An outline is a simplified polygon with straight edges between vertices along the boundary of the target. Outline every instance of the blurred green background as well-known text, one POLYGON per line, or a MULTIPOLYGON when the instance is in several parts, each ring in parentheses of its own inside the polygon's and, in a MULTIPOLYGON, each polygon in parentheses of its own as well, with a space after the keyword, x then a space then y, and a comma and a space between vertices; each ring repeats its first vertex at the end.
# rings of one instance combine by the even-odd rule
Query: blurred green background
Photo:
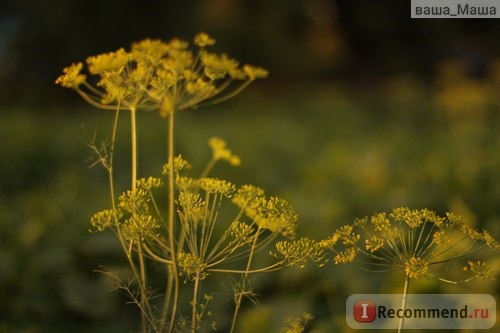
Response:
MULTIPOLYGON (((91 153, 83 142, 96 132, 105 137, 111 127, 112 115, 85 104, 76 94, 52 84, 63 67, 92 55, 117 49, 143 38, 188 39, 201 30, 217 38, 217 48, 242 61, 269 68, 271 78, 257 82, 237 98, 219 106, 179 113, 177 128, 177 149, 200 170, 210 155, 206 141, 212 135, 222 136, 242 159, 242 166, 234 169, 222 165, 215 173, 239 184, 252 183, 292 202, 300 217, 299 233, 321 239, 352 219, 399 206, 458 212, 479 228, 484 228, 500 239, 500 110, 500 42, 497 37, 500 21, 493 19, 410 19, 409 3, 401 1, 278 0, 274 1, 229 0, 168 1, 94 0, 81 1, 5 0, 0 4, 0 299, 0 332, 132 332, 137 330, 137 311, 121 293, 111 292, 109 283, 96 270, 103 266, 123 271, 125 263, 111 233, 89 234, 89 216, 107 206, 106 176, 100 168, 89 168, 91 153)), ((271 275, 260 275, 255 282, 261 306, 246 305, 241 317, 240 332, 276 332, 285 317, 308 311, 315 317, 309 332, 347 332, 343 306, 350 293, 402 292, 402 276, 369 274, 354 267, 331 267, 290 269, 271 275)), ((143 114, 139 120, 141 176, 157 174, 165 160, 164 143, 165 129, 154 114, 143 114)), ((498 296, 498 282, 451 287, 424 280, 412 285, 412 292, 491 293, 498 296)), ((222 332, 232 305, 229 278, 212 287, 222 291, 214 294, 222 332)), ((127 140, 122 141, 116 158, 128 163, 127 140)), ((124 187, 128 179, 127 169, 117 174, 124 187)), ((499 255, 487 259, 499 271, 499 255)))

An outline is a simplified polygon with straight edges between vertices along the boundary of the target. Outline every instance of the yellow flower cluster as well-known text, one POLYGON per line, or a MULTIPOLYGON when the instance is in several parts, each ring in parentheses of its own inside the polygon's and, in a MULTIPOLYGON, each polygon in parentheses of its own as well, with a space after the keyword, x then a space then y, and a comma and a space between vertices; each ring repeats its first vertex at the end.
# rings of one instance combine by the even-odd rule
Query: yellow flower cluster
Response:
POLYGON ((215 178, 202 178, 198 180, 200 186, 205 192, 210 193, 214 193, 221 194, 227 197, 230 197, 232 193, 236 190, 236 186, 228 181, 215 178))
POLYGON ((425 259, 415 257, 411 257, 407 262, 405 265, 405 272, 408 277, 413 278, 418 278, 422 277, 426 275, 428 270, 428 263, 425 259))
POLYGON ((93 215, 90 220, 91 225, 98 231, 102 231, 107 228, 109 227, 118 220, 121 219, 122 215, 118 212, 116 213, 117 215, 116 216, 114 211, 110 209, 108 209, 99 212, 93 215))
POLYGON ((132 214, 132 216, 124 221, 121 227, 122 229, 123 235, 126 239, 133 240, 143 240, 149 236, 157 233, 160 227, 159 222, 153 217, 149 215, 137 214, 132 214))
POLYGON ((254 228, 247 224, 242 222, 236 221, 231 224, 231 225, 229 230, 230 234, 236 241, 238 245, 251 243, 254 239, 255 234, 253 233, 255 232, 254 228))
POLYGON ((191 51, 189 42, 177 39, 166 42, 158 40, 146 39, 132 45, 129 51, 121 48, 116 51, 88 57, 86 61, 89 76, 96 76, 97 80, 87 80, 87 75, 83 73, 84 64, 80 62, 66 67, 55 83, 64 87, 74 89, 88 102, 97 107, 107 109, 130 109, 159 110, 161 116, 165 117, 175 111, 195 107, 206 101, 217 102, 234 96, 256 79, 267 77, 268 73, 265 69, 248 65, 241 66, 237 61, 224 54, 210 53, 205 47, 215 44, 215 40, 205 33, 201 33, 194 37, 194 45, 198 48, 196 52, 191 51), (241 82, 235 87, 229 89, 237 81, 241 82))
POLYGON ((154 188, 158 188, 162 186, 163 186, 163 182, 161 179, 154 177, 149 177, 147 178, 142 178, 137 180, 136 186, 147 191, 149 191, 154 188))
MULTIPOLYGON (((498 250, 499 246, 495 239, 486 231, 479 231, 466 224, 460 216, 450 213, 443 217, 428 209, 412 210, 406 207, 394 208, 391 212, 376 213, 371 216, 356 220, 353 224, 340 227, 328 238, 319 242, 320 246, 335 253, 334 263, 349 263, 356 259, 362 265, 376 271, 404 270, 408 278, 416 279, 425 276, 432 276, 444 281, 451 282, 433 275, 429 270, 430 266, 440 264, 470 256, 483 248, 488 247, 493 250, 498 250), (358 246, 360 240, 364 241, 364 246, 358 246)), ((476 264, 466 269, 472 272, 487 271, 482 265, 476 264)), ((479 272, 476 277, 482 277, 479 272)))
POLYGON ((182 210, 178 212, 181 218, 187 221, 191 221, 195 222, 202 220, 206 217, 206 204, 205 202, 198 193, 193 193, 188 191, 184 191, 179 194, 178 201, 179 204, 182 208, 182 210))
POLYGON ((57 79, 55 83, 67 88, 76 88, 85 82, 86 76, 81 73, 83 66, 82 62, 81 63, 73 64, 63 69, 64 74, 57 79))
POLYGON ((433 240, 436 245, 437 246, 448 247, 452 245, 452 239, 448 236, 446 231, 442 230, 438 231, 436 231, 433 235, 433 240))
POLYGON ((247 207, 251 202, 264 195, 264 190, 260 188, 253 185, 243 185, 238 189, 236 194, 232 200, 234 204, 243 209, 247 207))
POLYGON ((438 216, 436 213, 429 210, 428 209, 412 210, 406 207, 399 208, 395 208, 389 215, 392 220, 396 222, 406 223, 410 228, 416 228, 428 221, 438 225, 442 223, 444 219, 438 216))
POLYGON ((298 217, 294 209, 286 200, 275 197, 268 198, 261 196, 250 202, 248 204, 245 208, 246 215, 250 218, 262 229, 267 229, 274 233, 274 232, 281 233, 284 237, 294 238, 296 230, 298 217))
POLYGON ((351 247, 343 251, 338 252, 334 258, 334 263, 336 264, 345 263, 349 263, 353 262, 357 254, 357 252, 355 248, 351 247))
POLYGON ((243 185, 237 192, 232 201, 245 212, 248 217, 262 229, 266 229, 272 232, 281 233, 284 237, 294 238, 297 226, 298 216, 292 206, 286 200, 275 197, 266 198, 263 190, 252 185, 243 185))
POLYGON ((325 257, 324 250, 317 241, 305 237, 299 238, 301 239, 290 241, 281 241, 276 244, 277 253, 272 251, 271 254, 277 258, 284 259, 287 265, 301 268, 310 260, 320 267, 324 265, 325 261, 325 257))
POLYGON ((493 271, 484 262, 477 260, 479 261, 470 261, 466 264, 469 264, 463 268, 464 271, 469 272, 472 274, 472 278, 476 278, 482 281, 492 280, 495 278, 494 275, 493 271))
MULTIPOLYGON (((191 169, 191 164, 185 160, 183 159, 181 155, 177 155, 179 156, 174 157, 173 162, 174 163, 173 167, 174 173, 178 174, 181 170, 187 170, 191 169)), ((168 175, 170 168, 170 163, 172 162, 168 161, 163 167, 162 172, 163 175, 168 175)))
POLYGON ((204 263, 202 259, 190 253, 182 252, 178 252, 177 258, 178 264, 182 271, 186 275, 189 280, 193 280, 196 278, 204 279, 207 275, 206 271, 205 271, 207 267, 206 263, 204 263))
POLYGON ((384 246, 384 239, 376 235, 373 235, 373 236, 365 240, 365 246, 366 250, 372 253, 378 250, 384 246))
POLYGON ((163 182, 160 179, 153 177, 143 178, 137 180, 137 186, 135 189, 126 191, 119 196, 116 209, 110 209, 104 210, 93 215, 90 220, 91 225, 98 231, 102 231, 107 228, 111 228, 122 234, 125 239, 130 240, 141 240, 151 235, 155 235, 160 227, 158 220, 151 215, 151 189, 162 186, 163 182))
POLYGON ((233 154, 231 150, 227 146, 226 142, 222 139, 218 137, 213 137, 209 139, 209 145, 212 150, 212 158, 214 161, 223 160, 227 161, 230 165, 235 166, 239 166, 241 163, 240 159, 237 155, 233 154))
POLYGON ((150 199, 148 191, 142 188, 137 188, 132 190, 128 190, 121 195, 118 199, 118 207, 123 210, 131 213, 135 213, 139 211, 147 211, 149 207, 148 208, 148 203, 150 199))

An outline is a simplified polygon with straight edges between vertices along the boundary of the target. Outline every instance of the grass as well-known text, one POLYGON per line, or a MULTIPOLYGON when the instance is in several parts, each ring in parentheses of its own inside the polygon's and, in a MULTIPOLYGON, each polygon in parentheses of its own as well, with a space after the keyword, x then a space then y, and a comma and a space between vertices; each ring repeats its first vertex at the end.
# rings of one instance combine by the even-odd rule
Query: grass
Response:
MULTIPOLYGON (((451 210, 460 213, 498 238, 500 146, 498 107, 494 107, 484 116, 451 117, 440 112, 423 98, 391 104, 382 98, 355 98, 334 86, 303 86, 284 92, 269 87, 265 92, 246 93, 222 106, 179 113, 177 119, 178 151, 195 165, 204 165, 210 154, 209 148, 199 144, 215 134, 226 139, 233 150, 242 157, 242 166, 238 169, 222 166, 217 172, 237 184, 251 183, 266 188, 266 192, 288 199, 295 206, 300 218, 300 233, 314 237, 323 237, 354 218, 399 206, 426 207, 440 212, 451 210)), ((89 134, 109 132, 112 114, 83 108, 68 107, 57 110, 3 109, 0 125, 3 158, 0 167, 0 239, 0 331, 33 332, 89 332, 117 332, 135 329, 135 309, 116 293, 110 294, 108 282, 93 271, 103 265, 123 270, 125 266, 110 234, 88 234, 88 218, 107 201, 106 187, 95 189, 105 182, 105 174, 98 168, 88 169, 84 164, 90 154, 83 142, 89 134)), ((366 293, 391 290, 391 281, 370 282, 379 277, 362 277, 357 269, 337 267, 320 271, 310 267, 300 271, 286 270, 276 277, 262 275, 257 282, 257 290, 261 294, 262 312, 275 320, 262 325, 280 325, 283 318, 309 310, 316 318, 313 324, 319 331, 344 327, 342 304, 347 297, 345 289, 357 291, 358 285, 367 285, 366 293), (283 304, 290 304, 289 311, 282 311, 283 304)), ((138 171, 140 177, 158 173, 167 156, 153 154, 159 147, 146 146, 149 137, 165 137, 164 126, 151 114, 138 124, 139 138, 139 157, 147 168, 138 171)), ((129 148, 122 140, 115 158, 129 162, 129 148)), ((220 306, 231 312, 231 295, 216 295, 220 306)), ((255 310, 248 306, 242 308, 242 323, 253 318, 255 310)), ((129 181, 126 170, 117 176, 119 188, 126 188, 129 181)), ((119 130, 128 133, 125 116, 119 130)), ((427 287, 424 281, 416 290, 427 287)), ((483 291, 486 286, 471 286, 483 291)), ((493 289, 485 292, 499 293, 493 289)))

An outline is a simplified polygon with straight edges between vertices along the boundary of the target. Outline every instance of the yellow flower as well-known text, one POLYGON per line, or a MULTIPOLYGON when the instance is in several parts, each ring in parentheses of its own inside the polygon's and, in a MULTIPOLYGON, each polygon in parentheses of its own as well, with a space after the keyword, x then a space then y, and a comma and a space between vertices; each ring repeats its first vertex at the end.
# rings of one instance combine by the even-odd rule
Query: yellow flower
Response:
POLYGON ((135 213, 141 211, 148 211, 149 194, 145 189, 141 188, 135 188, 137 189, 125 191, 118 199, 118 207, 123 210, 131 213, 135 213))
POLYGON ((160 115, 162 118, 166 118, 167 117, 174 112, 175 108, 174 101, 171 96, 166 96, 164 97, 163 98, 160 107, 160 115))
POLYGON ((194 37, 194 44, 202 48, 206 46, 214 45, 215 44, 215 40, 211 38, 208 34, 204 33, 200 33, 194 37))
POLYGON ((214 92, 216 87, 211 83, 208 81, 206 81, 201 78, 197 78, 192 81, 188 82, 186 85, 186 90, 189 94, 199 96, 197 97, 202 98, 211 94, 214 92))
POLYGON ((269 73, 266 69, 249 65, 245 65, 243 68, 244 73, 248 76, 250 80, 260 79, 263 78, 267 78, 269 74, 269 73))
POLYGON ((93 227, 99 231, 102 231, 107 228, 111 226, 114 222, 119 220, 122 216, 121 212, 117 211, 115 216, 115 211, 108 209, 109 210, 104 210, 99 212, 95 214, 91 217, 90 222, 93 227))
POLYGON ((319 242, 319 246, 324 249, 334 250, 333 249, 333 248, 337 243, 340 238, 340 235, 336 232, 326 239, 322 240, 319 242))
POLYGON ((227 146, 226 142, 222 138, 217 137, 210 138, 208 143, 212 150, 212 158, 216 161, 220 160, 224 160, 228 162, 233 166, 239 166, 241 163, 240 159, 237 155, 233 154, 231 150, 227 146))
POLYGON ((133 214, 130 218, 125 221, 121 227, 123 232, 124 237, 131 240, 141 240, 152 234, 156 234, 159 230, 160 226, 157 220, 153 217, 148 215, 137 214, 133 214))
POLYGON ((377 231, 382 231, 388 229, 390 226, 390 221, 387 217, 387 213, 378 213, 372 216, 370 221, 373 225, 377 231))
POLYGON ((451 238, 447 236, 447 232, 443 230, 442 230, 435 232, 433 235, 433 239, 434 243, 438 246, 447 247, 451 245, 452 245, 452 240, 451 238))
POLYGON ((320 267, 324 265, 325 259, 324 250, 317 241, 305 237, 292 241, 281 241, 276 244, 276 249, 278 253, 271 252, 272 255, 278 258, 282 258, 286 261, 287 265, 294 266, 301 268, 305 265, 308 260, 310 260, 320 267))
POLYGON ((201 197, 200 194, 188 192, 180 192, 178 200, 179 204, 183 209, 188 210, 196 209, 201 208, 205 209, 206 204, 205 203, 201 197))
POLYGON ((238 189, 237 194, 233 197, 232 202, 238 206, 239 207, 244 209, 245 208, 252 202, 258 198, 263 196, 264 194, 264 190, 258 187, 251 185, 243 185, 238 189))
POLYGON ((237 221, 236 221, 231 224, 231 225, 229 229, 229 232, 232 237, 236 240, 238 244, 247 244, 251 243, 254 239, 254 228, 253 228, 249 225, 245 223, 237 221))
POLYGON ((225 180, 218 179, 214 178, 199 178, 199 184, 202 189, 208 193, 215 193, 222 194, 228 197, 232 196, 231 195, 236 189, 235 185, 225 180))
POLYGON ((145 61, 156 66, 157 62, 167 54, 169 49, 169 45, 164 42, 160 40, 145 39, 137 43, 133 43, 131 48, 132 52, 132 59, 141 62, 145 61))
POLYGON ((229 57, 225 54, 217 54, 206 52, 201 53, 201 60, 203 64, 204 68, 204 73, 209 79, 214 80, 219 80, 225 78, 228 74, 231 78, 241 80, 245 78, 245 73, 239 69, 239 65, 237 61, 229 57))
POLYGON ((55 83, 67 88, 76 88, 84 82, 85 82, 86 76, 80 73, 83 67, 83 63, 77 63, 63 69, 64 74, 57 78, 55 83))
POLYGON ((428 270, 428 262, 421 258, 413 257, 408 260, 405 266, 405 271, 407 276, 411 278, 418 278, 426 275, 428 270))
POLYGON ((91 74, 102 74, 108 72, 120 72, 123 70, 130 60, 129 54, 121 47, 118 51, 101 54, 96 56, 91 56, 87 58, 88 69, 91 74))
POLYGON ((177 258, 178 264, 184 274, 185 273, 187 275, 188 279, 193 280, 197 278, 203 279, 208 275, 205 271, 207 267, 207 263, 204 263, 202 259, 193 254, 184 252, 179 252, 177 258))
POLYGON ((177 176, 175 182, 176 186, 182 191, 187 191, 187 192, 199 189, 199 180, 188 177, 182 176, 177 176))
POLYGON ((492 280, 496 279, 493 272, 484 262, 480 261, 469 261, 467 267, 466 265, 463 269, 464 271, 468 271, 472 273, 472 278, 476 278, 482 281, 492 280))
MULTIPOLYGON (((173 170, 174 168, 174 173, 179 173, 179 171, 184 170, 188 170, 192 167, 190 163, 184 159, 183 159, 182 155, 178 155, 173 159, 174 161, 173 170)), ((168 163, 164 165, 162 169, 162 174, 166 176, 169 172, 170 168, 170 160, 168 163)))
POLYGON ((365 246, 366 250, 372 253, 376 251, 384 246, 384 239, 376 235, 373 236, 365 240, 365 246))
POLYGON ((268 199, 264 197, 259 197, 249 203, 245 208, 245 213, 262 229, 267 229, 273 232, 281 233, 284 237, 294 238, 296 229, 298 217, 292 206, 286 201, 276 197, 272 197, 268 199))
POLYGON ((336 264, 345 263, 349 263, 353 262, 357 254, 357 252, 355 248, 354 247, 350 247, 343 251, 337 253, 337 254, 334 258, 334 263, 336 264))
POLYGON ((185 50, 189 47, 189 43, 183 40, 177 39, 179 38, 174 38, 168 43, 169 49, 169 53, 174 53, 177 51, 181 51, 185 50))
POLYGON ((146 178, 142 178, 138 180, 137 181, 136 186, 145 190, 149 191, 154 188, 158 188, 162 186, 163 182, 159 178, 151 177, 146 178))

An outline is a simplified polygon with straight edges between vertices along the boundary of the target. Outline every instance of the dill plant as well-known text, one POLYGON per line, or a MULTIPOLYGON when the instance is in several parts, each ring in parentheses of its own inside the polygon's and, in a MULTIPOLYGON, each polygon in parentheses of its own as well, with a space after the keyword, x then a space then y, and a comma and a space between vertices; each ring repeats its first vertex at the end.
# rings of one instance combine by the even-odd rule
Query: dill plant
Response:
MULTIPOLYGON (((220 273, 237 275, 241 279, 234 287, 234 311, 231 327, 233 333, 242 301, 245 297, 252 298, 251 274, 274 271, 289 266, 302 266, 309 260, 320 266, 324 263, 324 254, 319 242, 304 237, 295 239, 298 218, 292 206, 281 198, 265 196, 264 190, 252 185, 237 186, 226 180, 209 177, 210 172, 217 162, 224 161, 234 166, 240 165, 240 158, 231 151, 224 140, 215 136, 208 141, 213 155, 199 176, 189 175, 190 164, 174 151, 175 118, 179 111, 221 102, 233 97, 257 79, 268 77, 268 70, 250 65, 242 65, 225 54, 212 53, 207 49, 216 41, 203 32, 193 39, 194 47, 187 41, 176 39, 169 42, 147 39, 133 44, 128 52, 122 48, 116 51, 88 57, 85 63, 75 63, 63 69, 63 74, 55 82, 61 86, 75 90, 86 102, 98 108, 115 112, 109 145, 99 145, 92 141, 88 144, 97 156, 97 163, 103 166, 108 175, 110 207, 93 215, 90 222, 94 231, 110 230, 117 236, 134 278, 130 281, 120 281, 117 275, 111 272, 105 273, 117 279, 120 289, 124 289, 141 310, 141 332, 155 332, 198 331, 212 314, 208 307, 213 298, 210 294, 200 295, 202 282, 220 273), (139 111, 154 111, 165 121, 167 129, 167 159, 160 176, 138 178, 137 115, 139 111), (114 151, 121 112, 128 112, 130 117, 131 159, 131 184, 127 191, 117 195, 115 188, 115 170, 114 151), (165 290, 160 293, 153 291, 148 282, 148 270, 152 263, 163 266, 166 273, 165 290), (255 267, 254 258, 257 252, 274 244, 276 249, 270 252, 275 262, 265 267, 255 267), (190 315, 182 314, 179 302, 181 294, 191 293, 190 315), (163 191, 166 195, 166 204, 157 201, 163 191), (160 305, 152 299, 163 297, 160 305), (233 205, 234 209, 226 211, 227 204, 233 205)), ((208 325, 214 330, 217 324, 213 322, 208 325)))
MULTIPOLYGON (((426 277, 436 279, 442 282, 453 284, 465 283, 475 279, 479 279, 485 281, 494 278, 494 274, 484 261, 472 259, 474 254, 484 249, 498 251, 500 246, 494 238, 486 231, 480 231, 468 225, 461 216, 448 212, 443 217, 428 209, 418 209, 412 210, 406 207, 400 207, 388 212, 378 213, 356 220, 351 224, 340 227, 329 237, 320 242, 321 247, 334 253, 333 261, 335 264, 352 263, 367 271, 385 273, 395 271, 404 271, 404 279, 403 296, 401 308, 405 308, 410 285, 410 281, 426 277), (461 273, 466 273, 461 280, 454 280, 433 269, 451 262, 462 260, 464 265, 461 273)), ((403 328, 404 319, 400 320, 398 332, 403 328)))

